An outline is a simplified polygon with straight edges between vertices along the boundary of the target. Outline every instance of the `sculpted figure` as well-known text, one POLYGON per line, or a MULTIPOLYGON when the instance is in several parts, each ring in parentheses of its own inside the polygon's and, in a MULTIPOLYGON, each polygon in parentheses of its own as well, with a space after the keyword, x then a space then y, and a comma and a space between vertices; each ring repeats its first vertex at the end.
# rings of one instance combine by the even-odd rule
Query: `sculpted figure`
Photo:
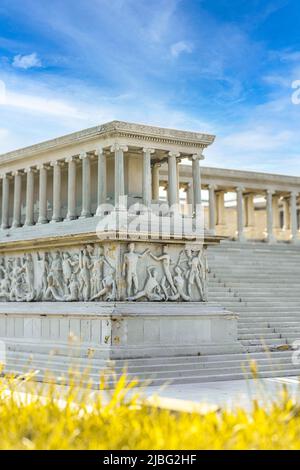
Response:
MULTIPOLYGON (((184 292, 185 282, 185 280, 182 273, 182 269, 177 265, 174 270, 175 270, 174 280, 174 284, 177 290, 177 293, 172 295, 168 295, 166 299, 167 300, 175 301, 178 300, 182 299, 185 301, 190 301, 191 297, 184 292)), ((165 294, 166 293, 166 289, 164 289, 165 294)))
POLYGON ((11 284, 9 276, 8 272, 7 274, 6 272, 3 278, 0 282, 0 298, 4 300, 5 301, 9 300, 10 296, 10 292, 11 284))
POLYGON ((130 297, 132 290, 135 295, 138 291, 138 284, 137 269, 138 261, 144 257, 149 251, 147 248, 142 254, 135 252, 135 243, 129 243, 128 248, 128 252, 124 254, 122 272, 124 277, 126 277, 127 291, 127 296, 130 297))
POLYGON ((49 288, 49 281, 50 275, 52 280, 52 281, 59 293, 60 297, 64 296, 63 295, 64 290, 63 281, 63 271, 61 255, 59 251, 56 251, 52 260, 50 268, 49 274, 47 277, 47 284, 49 288))
POLYGON ((41 254, 39 253, 37 254, 37 258, 40 269, 39 271, 41 276, 41 286, 40 291, 38 295, 39 300, 42 299, 46 291, 48 286, 48 282, 47 280, 50 269, 49 254, 46 252, 41 254))
POLYGON ((70 285, 73 269, 76 264, 77 264, 76 261, 73 261, 70 254, 68 252, 64 252, 63 254, 62 261, 62 267, 64 283, 64 292, 66 296, 69 296, 70 292, 70 285))
POLYGON ((34 266, 32 257, 31 253, 27 253, 24 257, 24 261, 23 263, 25 274, 27 286, 29 293, 33 298, 34 296, 34 266))
POLYGON ((11 283, 10 286, 10 295, 9 297, 10 301, 19 301, 23 300, 24 293, 23 288, 24 281, 23 274, 24 269, 21 265, 21 261, 19 257, 16 257, 13 261, 10 276, 11 283))
POLYGON ((88 249, 86 247, 80 252, 79 261, 79 275, 80 293, 81 299, 85 301, 88 301, 90 297, 90 269, 91 269, 93 265, 91 261, 88 249))
POLYGON ((0 279, 4 279, 5 277, 6 272, 5 265, 5 261, 4 257, 1 257, 0 260, 0 279))
POLYGON ((51 300, 64 301, 64 299, 58 289, 57 286, 56 282, 52 273, 50 272, 47 278, 47 283, 48 285, 44 296, 45 300, 51 300))
POLYGON ((162 255, 157 257, 151 253, 150 252, 150 256, 155 260, 158 261, 162 261, 163 269, 166 278, 174 294, 178 293, 177 292, 176 288, 173 281, 172 275, 170 269, 172 262, 171 257, 168 251, 168 247, 164 245, 163 249, 163 253, 162 255))
POLYGON ((201 299, 204 301, 205 299, 205 294, 203 286, 204 279, 203 275, 205 270, 203 263, 202 254, 202 250, 199 250, 198 255, 193 255, 192 251, 189 247, 186 251, 188 267, 189 267, 187 274, 188 288, 188 293, 191 298, 192 296, 192 289, 193 285, 196 285, 199 291, 201 299))
POLYGON ((104 267, 105 266, 106 266, 110 269, 114 270, 113 266, 110 263, 107 258, 104 254, 103 249, 103 247, 99 247, 99 254, 94 256, 93 256, 92 260, 93 262, 91 276, 91 293, 92 297, 96 295, 101 290, 103 277, 104 267))
POLYGON ((160 285, 157 279, 158 273, 157 269, 156 268, 152 266, 151 268, 151 266, 147 268, 147 272, 148 276, 143 290, 137 293, 133 296, 128 298, 129 301, 133 301, 138 300, 142 298, 146 298, 150 301, 158 301, 162 300, 161 289, 160 285))
POLYGON ((102 280, 102 289, 96 294, 91 298, 91 300, 95 300, 99 299, 104 296, 106 296, 105 301, 110 301, 115 300, 116 296, 116 288, 115 283, 112 272, 102 280))
POLYGON ((80 288, 79 281, 78 283, 77 277, 75 273, 72 273, 71 276, 69 286, 69 293, 66 297, 66 300, 69 301, 76 301, 79 299, 80 291, 79 293, 80 288))

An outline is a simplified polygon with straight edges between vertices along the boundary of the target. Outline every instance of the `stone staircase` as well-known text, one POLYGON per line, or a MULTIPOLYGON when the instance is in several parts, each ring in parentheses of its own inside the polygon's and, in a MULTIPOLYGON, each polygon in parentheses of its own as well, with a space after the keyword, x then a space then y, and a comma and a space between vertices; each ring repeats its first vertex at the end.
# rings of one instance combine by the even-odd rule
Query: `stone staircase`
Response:
POLYGON ((294 247, 290 245, 279 245, 270 246, 259 243, 237 244, 223 241, 219 246, 209 249, 210 280, 209 285, 209 300, 220 303, 231 311, 239 313, 238 330, 238 337, 247 352, 256 352, 266 350, 274 350, 281 347, 292 345, 295 340, 300 339, 300 247, 294 247))
POLYGON ((46 357, 46 354, 31 354, 8 348, 7 355, 7 369, 20 374, 31 369, 35 371, 35 379, 41 380, 45 370, 50 370, 57 382, 64 382, 68 370, 83 372, 88 369, 88 375, 96 388, 99 381, 99 374, 104 371, 108 386, 112 386, 111 368, 117 378, 126 366, 128 378, 138 378, 140 382, 155 385, 208 382, 215 381, 253 378, 253 360, 257 367, 257 377, 300 376, 300 365, 293 365, 291 346, 295 340, 300 339, 300 247, 285 244, 269 245, 262 243, 252 243, 242 244, 224 241, 218 246, 211 246, 208 250, 210 271, 209 288, 209 301, 216 302, 230 310, 239 313, 238 328, 238 336, 244 352, 200 356, 164 357, 108 362, 96 358, 90 359, 69 357, 56 355, 46 357))

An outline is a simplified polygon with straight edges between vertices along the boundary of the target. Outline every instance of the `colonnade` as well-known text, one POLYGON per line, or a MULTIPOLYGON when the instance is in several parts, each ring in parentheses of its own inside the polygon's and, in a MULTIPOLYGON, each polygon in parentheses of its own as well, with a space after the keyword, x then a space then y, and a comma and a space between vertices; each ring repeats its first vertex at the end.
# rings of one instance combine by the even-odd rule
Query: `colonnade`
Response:
MULTIPOLYGON (((3 230, 10 228, 16 228, 22 225, 29 226, 37 224, 56 223, 66 220, 70 221, 79 218, 88 218, 95 215, 100 216, 103 210, 103 204, 107 204, 107 182, 108 178, 107 165, 107 156, 114 156, 114 204, 116 209, 125 193, 125 154, 130 151, 127 145, 114 144, 108 148, 98 148, 90 152, 82 152, 78 155, 71 155, 67 158, 29 166, 13 172, 6 172, 1 175, 2 183, 2 203, 1 226, 3 230), (97 159, 97 209, 92 214, 91 169, 91 159, 97 159), (62 168, 67 169, 67 210, 64 218, 62 212, 62 168), (77 171, 81 171, 81 210, 78 214, 77 199, 77 171), (26 175, 25 204, 22 200, 22 186, 24 180, 23 175, 26 175), (22 222, 21 211, 21 205, 25 206, 25 220, 22 222), (52 191, 48 191, 50 172, 52 177, 52 191), (38 207, 38 215, 35 217, 35 207, 38 207), (35 191, 35 184, 38 184, 38 192, 35 191), (51 192, 51 200, 48 199, 51 192), (49 216, 49 206, 51 215, 49 216)), ((153 201, 159 201, 159 171, 162 163, 168 163, 168 201, 170 208, 179 203, 179 177, 178 164, 182 155, 178 152, 170 151, 159 151, 159 159, 157 155, 157 149, 145 147, 134 150, 139 152, 143 160, 142 169, 142 193, 141 200, 146 207, 150 207, 153 201)), ((203 157, 199 154, 183 155, 191 159, 193 170, 193 203, 194 211, 201 203, 201 184, 200 161, 203 157)))
MULTIPOLYGON (((297 213, 299 205, 298 204, 299 191, 295 190, 283 193, 272 188, 268 188, 264 191, 254 192, 247 190, 242 186, 238 186, 234 188, 229 188, 229 192, 236 192, 236 239, 241 242, 246 241, 246 228, 254 225, 254 198, 256 195, 263 196, 265 200, 266 220, 265 241, 272 243, 276 242, 275 229, 279 229, 279 205, 283 206, 284 222, 284 230, 290 229, 290 241, 295 242, 300 241, 299 236, 298 216, 297 213)), ((224 187, 219 190, 217 186, 213 184, 208 184, 209 200, 209 226, 210 232, 216 234, 216 224, 224 225, 224 217, 224 211, 225 207, 224 200, 224 187)))

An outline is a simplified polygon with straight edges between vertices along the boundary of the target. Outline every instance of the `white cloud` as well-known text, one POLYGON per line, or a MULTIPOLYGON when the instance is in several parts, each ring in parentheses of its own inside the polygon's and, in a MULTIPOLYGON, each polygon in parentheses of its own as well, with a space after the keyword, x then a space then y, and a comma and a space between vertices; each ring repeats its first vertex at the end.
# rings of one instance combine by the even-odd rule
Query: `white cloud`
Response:
POLYGON ((26 69, 41 67, 42 65, 41 61, 35 52, 31 54, 25 55, 17 55, 14 57, 12 65, 17 68, 26 69))
POLYGON ((276 150, 285 149, 287 145, 293 138, 293 132, 290 130, 284 130, 280 132, 274 132, 273 128, 269 129, 261 128, 254 128, 231 134, 222 139, 222 144, 232 151, 248 152, 260 152, 276 150))
POLYGON ((187 41, 180 41, 171 45, 170 52, 171 50, 171 55, 176 58, 183 52, 190 53, 193 51, 193 44, 187 41))
POLYGON ((66 117, 70 117, 75 118, 82 117, 82 113, 81 113, 73 106, 61 100, 54 98, 50 96, 46 98, 39 96, 35 96, 28 94, 16 92, 7 92, 6 97, 5 105, 24 109, 28 111, 39 112, 37 113, 66 117))

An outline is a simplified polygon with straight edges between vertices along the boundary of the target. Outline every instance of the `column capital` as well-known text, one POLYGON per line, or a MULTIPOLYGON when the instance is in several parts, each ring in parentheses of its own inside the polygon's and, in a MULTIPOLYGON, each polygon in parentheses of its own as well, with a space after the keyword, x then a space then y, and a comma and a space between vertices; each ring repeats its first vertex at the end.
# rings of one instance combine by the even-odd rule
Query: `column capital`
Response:
POLYGON ((155 168, 160 168, 161 167, 161 163, 157 162, 153 162, 155 163, 152 163, 152 167, 155 168))
POLYGON ((181 154, 179 153, 181 152, 169 151, 167 155, 169 159, 170 158, 174 157, 176 158, 180 157, 181 154))
POLYGON ((29 167, 24 169, 24 173, 28 174, 31 173, 36 173, 37 171, 37 169, 32 167, 29 167))
POLYGON ((128 146, 117 143, 116 143, 112 145, 111 144, 110 151, 113 152, 120 151, 127 152, 128 150, 128 146))
POLYGON ((90 154, 89 156, 88 152, 80 152, 79 157, 80 160, 82 160, 90 158, 90 154))
POLYGON ((74 161, 76 162, 76 158, 78 158, 74 155, 66 158, 65 157, 65 162, 68 163, 74 161))
POLYGON ((147 147, 145 147, 141 150, 143 150, 143 153, 148 153, 153 154, 155 151, 155 149, 149 147, 149 148, 147 147))
POLYGON ((213 184, 209 184, 208 187, 209 190, 215 190, 219 187, 217 185, 212 183, 213 184))
POLYGON ((193 161, 197 160, 200 161, 205 159, 204 155, 201 153, 197 153, 192 155, 188 158, 191 160, 195 160, 193 161))
POLYGON ((297 198, 299 194, 299 191, 295 190, 293 190, 290 192, 290 196, 288 197, 296 197, 297 198))
POLYGON ((59 160, 54 161, 50 162, 50 166, 54 167, 59 166, 57 167, 61 167, 63 166, 63 162, 59 160))
POLYGON ((104 155, 104 148, 99 146, 99 147, 96 148, 94 152, 95 155, 97 156, 104 155))
POLYGON ((273 189, 268 188, 267 190, 266 188, 266 194, 270 196, 273 196, 274 195, 276 191, 273 189))
POLYGON ((23 172, 22 170, 17 170, 12 172, 12 176, 15 176, 13 177, 17 176, 21 176, 23 172))
POLYGON ((183 190, 186 191, 187 191, 192 188, 192 182, 183 182, 181 183, 180 183, 183 190))
POLYGON ((42 163, 44 164, 40 164, 36 166, 37 170, 43 170, 41 169, 49 170, 50 168, 50 164, 42 163))
POLYGON ((237 186, 235 189, 237 193, 241 193, 241 195, 244 191, 246 189, 242 186, 237 186))

